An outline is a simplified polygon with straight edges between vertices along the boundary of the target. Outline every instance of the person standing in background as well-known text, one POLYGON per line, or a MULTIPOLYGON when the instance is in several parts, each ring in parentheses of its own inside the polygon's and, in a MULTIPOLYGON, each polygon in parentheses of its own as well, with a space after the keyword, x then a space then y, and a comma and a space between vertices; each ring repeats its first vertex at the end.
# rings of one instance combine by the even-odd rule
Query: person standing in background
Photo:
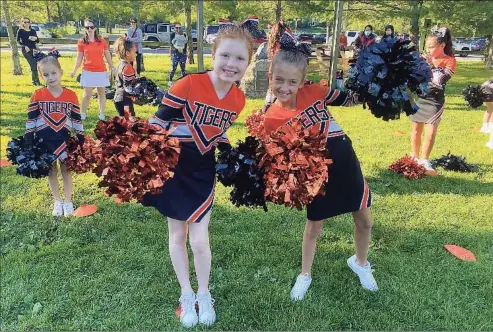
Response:
POLYGON ((17 32, 17 42, 21 45, 22 49, 22 53, 28 63, 30 67, 32 78, 32 84, 35 86, 40 86, 40 85, 37 67, 37 63, 33 56, 33 52, 37 47, 36 43, 39 43, 39 39, 35 30, 31 26, 31 22, 29 18, 25 17, 22 20, 20 28, 17 32))
POLYGON ((168 83, 168 87, 171 87, 174 74, 179 63, 181 70, 182 76, 186 75, 186 70, 185 70, 187 58, 187 41, 185 36, 183 32, 181 24, 177 22, 174 26, 174 32, 170 36, 170 53, 172 61, 172 68, 169 74, 168 83))
POLYGON ((130 21, 130 26, 127 30, 126 35, 127 39, 131 41, 135 44, 137 48, 136 67, 136 71, 139 76, 142 70, 143 57, 142 59, 143 53, 143 48, 142 44, 143 38, 143 33, 141 29, 137 26, 137 18, 132 18, 130 21))

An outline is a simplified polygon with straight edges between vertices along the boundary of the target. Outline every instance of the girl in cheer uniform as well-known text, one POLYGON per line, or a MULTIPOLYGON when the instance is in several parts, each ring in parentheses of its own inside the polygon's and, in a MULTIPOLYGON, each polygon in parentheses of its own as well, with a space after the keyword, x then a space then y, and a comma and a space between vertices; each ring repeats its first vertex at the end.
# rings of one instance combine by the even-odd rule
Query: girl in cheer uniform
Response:
POLYGON ((429 159, 435 140, 439 123, 445 108, 445 86, 447 82, 453 75, 456 69, 456 61, 453 55, 452 43, 450 30, 447 28, 441 28, 433 31, 431 36, 427 38, 426 43, 427 60, 432 68, 432 80, 429 86, 429 90, 426 96, 418 99, 416 103, 419 108, 418 112, 413 115, 409 116, 412 122, 411 144, 412 152, 412 157, 420 164, 424 166, 428 175, 436 175, 437 173, 432 167, 429 159), (420 160, 421 137, 424 127, 426 130, 420 160))
POLYGON ((58 51, 49 54, 38 61, 38 70, 48 86, 37 90, 32 95, 28 108, 28 120, 26 124, 26 138, 32 142, 34 135, 43 139, 42 144, 59 160, 64 188, 64 203, 60 196, 58 178, 58 168, 56 160, 53 165, 48 180, 50 188, 55 200, 52 216, 71 216, 74 210, 72 199, 72 177, 63 162, 67 155, 65 151, 67 146, 66 142, 70 136, 70 132, 73 128, 78 136, 81 143, 83 142, 83 129, 78 99, 76 93, 71 90, 61 86, 61 77, 63 73, 60 64, 57 59, 58 51))
POLYGON ((220 149, 231 147, 225 133, 238 117, 245 104, 245 94, 235 86, 235 81, 241 80, 246 70, 253 52, 253 41, 249 31, 237 24, 221 29, 213 44, 213 71, 188 75, 176 81, 166 93, 158 110, 149 121, 166 129, 173 129, 171 136, 179 138, 181 145, 181 152, 174 176, 165 183, 161 194, 144 196, 143 205, 153 206, 167 218, 169 231, 169 250, 172 263, 181 288, 180 304, 181 308, 180 320, 183 326, 192 327, 199 322, 208 326, 215 322, 216 316, 211 295, 209 291, 209 278, 211 266, 211 254, 208 229, 214 196, 215 178, 215 149, 218 144, 220 149), (194 262, 198 283, 198 291, 196 295, 190 284, 188 256, 186 246, 188 234, 194 257, 194 262), (198 316, 196 310, 196 302, 198 306, 198 316))
MULTIPOLYGON (((303 124, 304 129, 322 133, 327 137, 326 145, 329 157, 333 162, 329 167, 329 179, 325 187, 325 195, 317 195, 307 207, 307 216, 302 247, 302 269, 291 292, 291 298, 296 301, 303 299, 312 281, 311 270, 315 253, 317 236, 322 232, 324 219, 351 212, 354 220, 354 236, 357 253, 347 260, 348 265, 358 275, 363 288, 376 292, 377 288, 370 264, 367 260, 372 224, 369 207, 371 206, 371 193, 363 176, 358 159, 353 149, 351 141, 334 119, 327 108, 328 105, 339 106, 351 106, 357 104, 357 97, 351 94, 316 84, 306 84, 305 79, 308 61, 306 48, 296 42, 288 31, 280 35, 274 31, 270 33, 273 38, 279 38, 276 43, 281 46, 279 51, 274 55, 269 75, 272 92, 277 100, 265 110, 264 125, 266 134, 274 131, 294 118, 299 118, 303 124)), ((285 29, 282 22, 272 29, 285 29)))
POLYGON ((115 41, 114 47, 114 51, 118 57, 120 59, 116 69, 115 82, 115 92, 114 101, 115 107, 119 115, 123 117, 125 108, 128 108, 129 113, 133 116, 135 116, 133 100, 125 91, 125 87, 129 86, 136 78, 136 72, 131 63, 136 60, 137 52, 136 44, 122 36, 115 41))

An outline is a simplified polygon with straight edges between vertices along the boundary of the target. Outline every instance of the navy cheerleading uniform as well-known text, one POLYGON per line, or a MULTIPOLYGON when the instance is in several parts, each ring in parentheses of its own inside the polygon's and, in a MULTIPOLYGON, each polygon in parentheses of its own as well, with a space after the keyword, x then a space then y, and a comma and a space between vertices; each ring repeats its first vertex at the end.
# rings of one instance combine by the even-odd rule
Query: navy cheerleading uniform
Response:
POLYGON ((268 108, 265 114, 264 126, 267 134, 276 130, 296 117, 300 120, 304 128, 315 132, 321 132, 326 138, 326 145, 328 157, 332 160, 332 164, 328 165, 328 182, 324 185, 325 195, 317 195, 307 207, 307 220, 317 221, 350 212, 354 212, 371 206, 372 198, 368 185, 363 176, 360 165, 349 138, 335 120, 328 110, 327 105, 340 106, 351 106, 357 103, 356 98, 350 94, 342 91, 315 84, 306 84, 297 93, 296 110, 288 110, 275 103, 268 108))
POLYGON ((170 89, 165 94, 157 112, 148 121, 167 130, 173 130, 170 136, 179 138, 181 150, 177 166, 173 170, 175 175, 166 181, 160 194, 153 195, 145 194, 142 204, 146 206, 153 206, 163 215, 174 219, 191 222, 199 222, 211 210, 214 198, 215 178, 215 149, 218 144, 220 149, 230 147, 229 141, 225 133, 239 115, 245 104, 245 94, 233 84, 228 94, 219 100, 208 73, 190 74, 176 81, 170 89))
POLYGON ((28 109, 28 120, 26 123, 26 137, 31 139, 35 135, 43 140, 42 145, 51 153, 55 155, 56 159, 60 158, 64 159, 66 155, 65 151, 67 147, 66 143, 70 136, 71 131, 74 130, 78 137, 83 136, 84 131, 81 119, 79 105, 77 96, 74 91, 64 88, 60 96, 54 97, 47 88, 42 88, 33 92, 28 109))

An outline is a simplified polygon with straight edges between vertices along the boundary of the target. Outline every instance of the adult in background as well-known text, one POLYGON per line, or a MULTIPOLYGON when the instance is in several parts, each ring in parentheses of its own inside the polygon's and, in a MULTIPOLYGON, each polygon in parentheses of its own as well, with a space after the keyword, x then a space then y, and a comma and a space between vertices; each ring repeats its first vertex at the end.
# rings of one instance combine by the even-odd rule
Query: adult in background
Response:
POLYGON ((180 23, 174 23, 174 32, 170 36, 170 53, 172 61, 172 68, 169 74, 168 83, 168 87, 171 87, 174 74, 179 63, 181 70, 182 76, 186 75, 185 66, 186 68, 187 54, 187 40, 183 32, 182 27, 180 23))
POLYGON ((126 35, 127 39, 131 41, 135 44, 137 48, 136 67, 136 71, 139 76, 141 72, 143 59, 142 60, 143 52, 143 48, 142 44, 143 38, 143 33, 141 29, 137 26, 137 22, 138 24, 137 18, 132 18, 130 21, 130 26, 127 30, 126 35))
POLYGON ((102 37, 98 35, 94 21, 90 19, 85 19, 84 24, 85 33, 83 39, 79 40, 77 45, 78 55, 74 69, 70 76, 74 77, 79 67, 83 63, 80 83, 84 90, 81 106, 81 118, 85 120, 90 98, 91 100, 93 88, 97 88, 99 105, 99 119, 104 120, 106 101, 105 87, 110 86, 109 76, 104 61, 105 58, 109 66, 110 72, 113 72, 114 67, 107 43, 102 37))
POLYGON ((364 31, 360 32, 355 42, 355 47, 359 49, 360 50, 364 50, 368 48, 371 44, 375 43, 376 39, 377 36, 373 33, 373 29, 372 25, 366 25, 364 31))
POLYGON ((391 38, 391 39, 395 38, 395 33, 393 25, 389 25, 391 24, 385 26, 384 32, 382 40, 385 39, 391 38))
POLYGON ((22 49, 22 53, 28 63, 30 67, 32 78, 32 83, 35 87, 40 85, 39 78, 37 68, 37 63, 33 56, 33 50, 38 48, 37 47, 36 43, 39 43, 39 39, 35 30, 31 28, 31 23, 30 18, 24 17, 21 22, 20 28, 17 33, 17 42, 21 45, 22 49))

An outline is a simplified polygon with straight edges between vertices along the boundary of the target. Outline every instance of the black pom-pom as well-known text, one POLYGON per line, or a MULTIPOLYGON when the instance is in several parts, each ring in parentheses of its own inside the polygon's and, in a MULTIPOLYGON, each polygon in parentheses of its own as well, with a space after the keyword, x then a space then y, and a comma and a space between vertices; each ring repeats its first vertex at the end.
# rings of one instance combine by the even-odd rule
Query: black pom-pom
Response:
POLYGON ((224 151, 219 154, 216 166, 216 172, 218 176, 218 180, 225 186, 234 186, 230 194, 230 200, 235 206, 262 207, 267 211, 266 203, 264 198, 265 190, 265 186, 262 169, 258 166, 257 151, 260 146, 260 142, 252 136, 247 136, 244 142, 239 141, 238 146, 226 151, 224 151))
POLYGON ((385 38, 381 42, 373 44, 366 50, 362 50, 356 60, 348 71, 348 78, 345 83, 345 87, 358 93, 362 101, 366 103, 375 117, 381 118, 385 121, 399 119, 402 112, 409 116, 416 113, 418 109, 411 97, 409 90, 417 95, 422 96, 428 92, 428 83, 431 79, 432 75, 430 67, 410 43, 396 38, 385 38))
POLYGON ((482 86, 476 85, 469 85, 461 91, 463 95, 465 100, 471 108, 477 108, 481 106, 482 106, 484 101, 487 100, 488 96, 485 90, 482 86))
POLYGON ((469 164, 466 162, 466 158, 464 157, 454 155, 449 153, 431 161, 432 167, 442 167, 447 170, 453 171, 464 172, 474 172, 478 169, 477 165, 469 164))
POLYGON ((32 178, 40 178, 48 176, 51 170, 52 165, 56 158, 52 153, 49 153, 43 145, 43 139, 35 136, 32 144, 25 136, 19 136, 18 138, 14 138, 8 143, 7 152, 7 157, 12 163, 12 164, 17 166, 17 173, 24 176, 32 178))
POLYGON ((158 91, 158 87, 153 81, 148 79, 144 77, 141 77, 133 81, 130 87, 125 88, 125 91, 132 96, 136 97, 135 104, 140 105, 151 104, 155 102, 158 91))

